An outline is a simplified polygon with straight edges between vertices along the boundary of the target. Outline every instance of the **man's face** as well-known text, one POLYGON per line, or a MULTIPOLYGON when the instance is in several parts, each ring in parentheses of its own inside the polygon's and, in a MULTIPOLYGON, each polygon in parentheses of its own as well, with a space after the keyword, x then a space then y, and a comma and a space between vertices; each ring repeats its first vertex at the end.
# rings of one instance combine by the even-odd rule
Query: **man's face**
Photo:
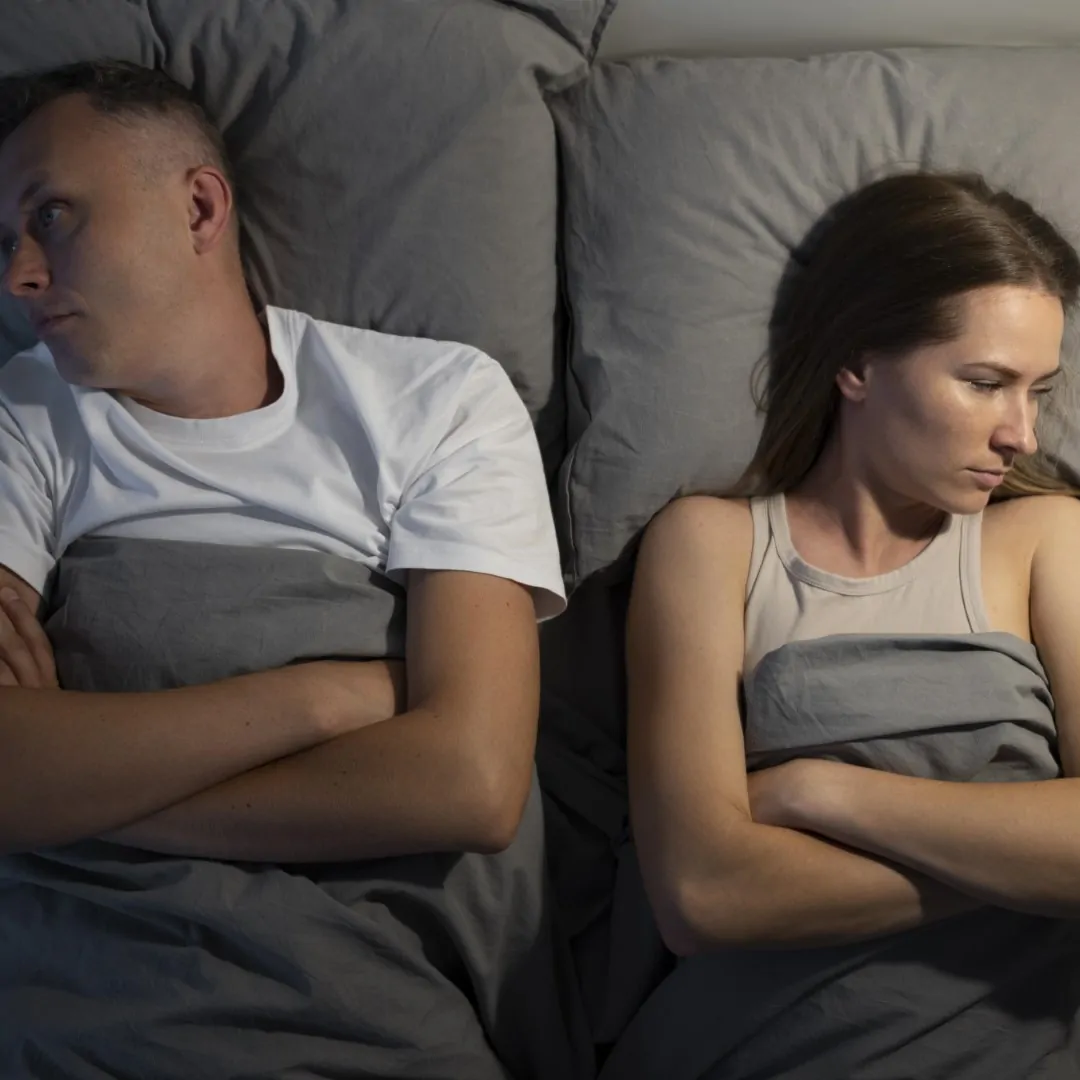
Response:
POLYGON ((11 293, 53 354, 60 375, 74 384, 103 389, 122 389, 154 360, 155 343, 183 309, 184 256, 190 252, 183 184, 166 172, 156 178, 146 164, 152 151, 147 131, 125 126, 97 113, 83 95, 70 95, 39 109, 0 146, 0 285, 11 293))

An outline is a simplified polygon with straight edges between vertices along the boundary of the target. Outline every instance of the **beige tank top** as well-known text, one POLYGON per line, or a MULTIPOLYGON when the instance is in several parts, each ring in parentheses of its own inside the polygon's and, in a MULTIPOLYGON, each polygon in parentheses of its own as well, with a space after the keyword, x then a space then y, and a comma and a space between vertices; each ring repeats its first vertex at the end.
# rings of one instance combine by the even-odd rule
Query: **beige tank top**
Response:
POLYGON ((981 583, 981 512, 971 515, 950 515, 939 533, 915 558, 896 570, 868 578, 850 578, 821 570, 804 562, 794 550, 790 536, 784 494, 750 499, 753 522, 753 545, 746 600, 744 684, 748 682, 762 657, 785 643, 837 634, 979 633, 990 630, 983 603, 981 583))

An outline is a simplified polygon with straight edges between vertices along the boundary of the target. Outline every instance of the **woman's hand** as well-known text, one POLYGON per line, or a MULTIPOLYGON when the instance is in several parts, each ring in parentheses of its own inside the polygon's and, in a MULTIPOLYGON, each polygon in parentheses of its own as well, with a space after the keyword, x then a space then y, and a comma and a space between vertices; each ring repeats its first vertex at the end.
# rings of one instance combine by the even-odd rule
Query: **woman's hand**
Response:
POLYGON ((53 651, 49 640, 40 622, 14 589, 5 587, 0 590, 0 686, 46 689, 57 689, 58 684, 53 651))
POLYGON ((813 832, 821 810, 829 800, 839 794, 838 784, 849 766, 834 762, 815 759, 796 759, 780 765, 753 772, 748 775, 748 787, 751 818, 756 823, 813 832))

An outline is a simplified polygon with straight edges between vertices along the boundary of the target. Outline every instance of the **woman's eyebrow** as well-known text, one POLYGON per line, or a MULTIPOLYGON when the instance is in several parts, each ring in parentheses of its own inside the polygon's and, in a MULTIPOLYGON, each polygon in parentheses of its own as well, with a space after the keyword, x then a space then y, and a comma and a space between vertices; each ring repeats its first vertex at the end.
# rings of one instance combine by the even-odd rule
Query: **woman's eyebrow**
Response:
MULTIPOLYGON (((1023 374, 1004 364, 990 361, 977 361, 968 366, 991 370, 1011 379, 1016 380, 1023 378, 1023 374)), ((1060 365, 1054 369, 1036 378, 1035 382, 1047 382, 1059 376, 1063 370, 1060 365)))

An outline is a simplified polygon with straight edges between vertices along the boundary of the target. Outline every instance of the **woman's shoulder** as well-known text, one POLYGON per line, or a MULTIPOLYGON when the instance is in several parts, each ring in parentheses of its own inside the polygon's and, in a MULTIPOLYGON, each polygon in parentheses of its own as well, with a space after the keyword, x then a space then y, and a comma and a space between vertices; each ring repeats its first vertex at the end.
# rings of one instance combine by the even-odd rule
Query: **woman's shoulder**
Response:
POLYGON ((745 576, 748 571, 753 542, 753 524, 749 499, 694 494, 677 497, 666 505, 647 525, 641 551, 652 565, 660 563, 679 571, 692 573, 705 562, 715 569, 722 569, 745 576))
POLYGON ((752 528, 750 500, 745 498, 731 498, 702 494, 678 496, 660 510, 648 525, 647 534, 662 538, 666 542, 692 543, 721 532, 728 541, 737 544, 752 528))
POLYGON ((748 501, 710 496, 680 496, 667 505, 649 522, 637 554, 628 626, 669 644, 692 644, 696 650, 706 641, 716 671, 730 661, 734 672, 742 662, 744 602, 751 555, 753 528, 748 501))
POLYGON ((1057 539, 1059 533, 1064 530, 1073 543, 1080 541, 1080 499, 1067 494, 1023 495, 990 504, 983 513, 984 536, 991 541, 1033 554, 1040 544, 1057 539))
POLYGON ((1080 500, 1070 495, 1047 494, 1020 496, 989 505, 983 513, 982 552, 984 592, 993 593, 992 581, 1010 581, 1024 588, 1023 605, 1026 612, 1033 595, 1026 591, 1034 584, 1036 566, 1063 548, 1071 552, 1080 544, 1080 500))

